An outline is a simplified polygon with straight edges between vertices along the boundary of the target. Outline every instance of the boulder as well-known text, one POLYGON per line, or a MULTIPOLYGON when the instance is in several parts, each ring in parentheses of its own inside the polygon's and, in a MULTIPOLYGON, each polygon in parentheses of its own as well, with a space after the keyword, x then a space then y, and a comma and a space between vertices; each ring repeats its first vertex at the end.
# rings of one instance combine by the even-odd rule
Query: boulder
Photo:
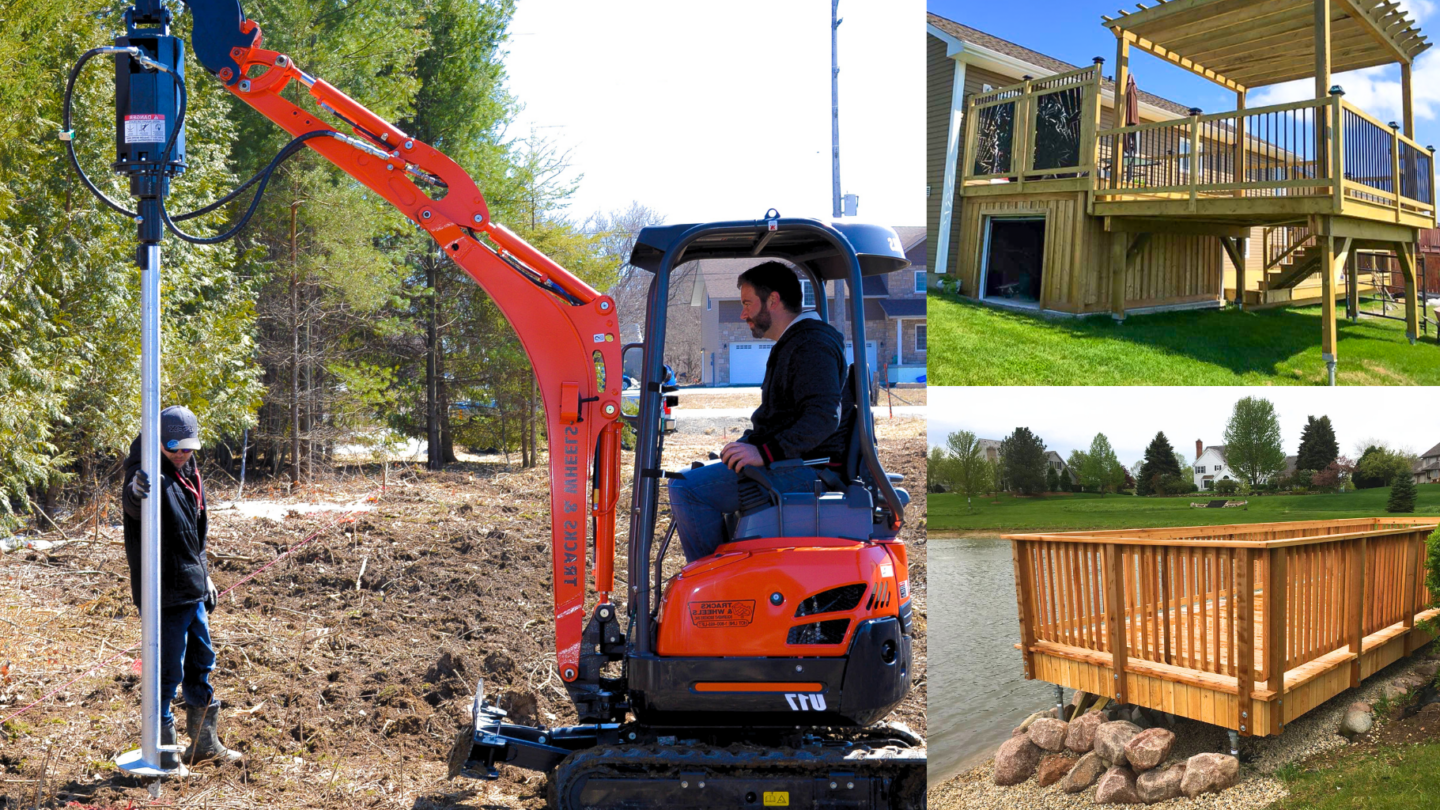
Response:
POLYGON ((1409 692, 1409 688, 1407 686, 1397 682, 1386 683, 1383 689, 1383 694, 1386 699, 1392 701, 1396 701, 1401 700, 1407 696, 1409 692))
POLYGON ((1193 755, 1186 763, 1181 785, 1181 791, 1186 797, 1193 798, 1204 793, 1212 792, 1217 793, 1232 786, 1238 781, 1239 771, 1239 763, 1236 758, 1228 755, 1209 753, 1193 755))
POLYGON ((1104 715, 1100 712, 1088 712, 1068 724, 1067 731, 1064 743, 1066 748, 1078 754, 1084 754, 1093 750, 1096 731, 1106 721, 1104 715))
POLYGON ((1413 691, 1426 685, 1430 679, 1419 673, 1413 671, 1398 677, 1394 682, 1406 687, 1409 691, 1413 691))
POLYGON ((1438 671, 1440 671, 1440 662, 1434 661, 1427 661, 1421 663, 1415 667, 1414 672, 1424 677, 1427 682, 1434 679, 1438 671))
POLYGON ((1125 758, 1124 747, 1130 740, 1142 731, 1139 727, 1130 722, 1120 720, 1101 724, 1095 733, 1094 749, 1109 766, 1125 766, 1129 761, 1125 758))
POLYGON ((1163 762, 1169 757, 1175 741, 1174 733, 1162 728, 1151 728, 1136 735, 1125 744, 1124 749, 1126 759, 1132 769, 1139 773, 1151 770, 1163 762))
POLYGON ((1347 711, 1357 711, 1369 713, 1373 713, 1373 708, 1370 703, 1363 701, 1356 701, 1348 707, 1347 711))
POLYGON ((1042 718, 1035 721, 1029 728, 1027 734, 1030 741, 1042 749, 1051 752, 1058 752, 1064 750, 1068 724, 1060 720, 1049 718, 1042 718))
POLYGON ((1181 786, 1186 768, 1184 764, 1178 764, 1167 768, 1150 770, 1139 775, 1136 781, 1136 792, 1140 801, 1151 804, 1175 798, 1181 794, 1181 786))
POLYGON ((1072 704, 1067 704, 1059 708, 1060 712, 1059 719, 1068 722, 1072 719, 1076 707, 1072 704))
POLYGON ((1109 768, 1099 779, 1094 799, 1094 804, 1130 804, 1140 802, 1136 789, 1136 778, 1133 772, 1125 767, 1118 766, 1109 768))
POLYGON ((1369 733, 1374 726, 1374 717, 1372 713, 1358 710, 1352 707, 1344 716, 1338 730, 1339 734, 1351 740, 1369 733))
POLYGON ((1044 757, 1039 764, 1037 772, 1037 779, 1040 787, 1046 787, 1059 781, 1067 775, 1076 763, 1075 759, 1059 754, 1053 754, 1044 757))
POLYGON ((1042 750, 1033 744, 1027 737, 1017 736, 1008 740, 1001 745, 995 756, 995 764, 994 781, 996 785, 1003 786, 1016 785, 1028 780, 1035 771, 1042 754, 1042 750))
POLYGON ((1098 754, 1092 751, 1081 757, 1074 765, 1062 781, 1061 786, 1062 790, 1067 793, 1079 793, 1092 786, 1106 770, 1106 766, 1100 758, 1098 754))
POLYGON ((1028 716, 1016 729, 1021 732, 1026 732, 1031 724, 1036 720, 1046 716, 1045 712, 1037 712, 1028 716))

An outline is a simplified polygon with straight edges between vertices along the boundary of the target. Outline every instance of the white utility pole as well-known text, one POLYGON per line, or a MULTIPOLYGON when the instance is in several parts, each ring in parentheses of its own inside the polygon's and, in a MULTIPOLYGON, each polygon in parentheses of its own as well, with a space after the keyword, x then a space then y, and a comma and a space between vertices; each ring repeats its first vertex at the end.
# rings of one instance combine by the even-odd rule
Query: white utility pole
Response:
POLYGON ((839 0, 832 0, 831 40, 832 62, 832 74, 831 78, 832 90, 832 184, 833 216, 838 219, 843 215, 841 190, 838 112, 838 61, 837 38, 838 27, 844 20, 837 17, 839 0))

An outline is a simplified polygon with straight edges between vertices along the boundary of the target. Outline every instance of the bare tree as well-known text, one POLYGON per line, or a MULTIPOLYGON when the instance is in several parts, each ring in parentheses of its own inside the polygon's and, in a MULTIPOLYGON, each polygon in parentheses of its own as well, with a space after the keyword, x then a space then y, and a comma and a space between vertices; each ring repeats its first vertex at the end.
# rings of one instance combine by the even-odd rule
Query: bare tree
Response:
POLYGON ((629 265, 629 261, 640 231, 645 227, 663 224, 666 216, 636 201, 632 201, 626 208, 609 212, 597 212, 589 217, 584 224, 584 231, 599 238, 605 260, 618 269, 618 280, 610 292, 616 303, 622 331, 622 340, 631 341, 637 339, 636 325, 643 332, 651 273, 629 265))

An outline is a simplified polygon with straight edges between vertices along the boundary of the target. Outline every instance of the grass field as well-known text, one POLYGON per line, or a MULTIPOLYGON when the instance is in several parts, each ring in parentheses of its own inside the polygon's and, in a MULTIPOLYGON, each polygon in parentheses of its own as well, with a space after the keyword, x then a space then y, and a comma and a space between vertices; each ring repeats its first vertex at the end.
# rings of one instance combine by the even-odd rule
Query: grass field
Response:
MULTIPOLYGON (((929 385, 1315 385, 1329 382, 1321 355, 1321 307, 1242 312, 1230 309, 1136 315, 1117 325, 1110 317, 1056 318, 999 310, 933 292, 929 297, 929 385)), ((1366 317, 1354 323, 1340 319, 1337 382, 1349 385, 1440 385, 1440 352, 1434 323, 1415 347, 1408 344, 1403 322, 1366 317)))
MULTIPOLYGON (((1001 496, 997 504, 984 495, 972 500, 973 513, 968 514, 963 496, 949 493, 929 495, 927 529, 933 534, 955 531, 967 532, 1056 531, 1095 529, 1168 527, 1384 516, 1390 489, 1379 488, 1347 493, 1232 497, 1249 502, 1245 508, 1193 509, 1189 503, 1206 501, 1211 496, 1199 494, 1161 498, 1121 495, 1055 494, 1038 497, 1001 496)), ((1419 486, 1415 516, 1440 516, 1440 484, 1419 486)))
POLYGON ((1273 806, 1274 810, 1429 810, 1436 807, 1440 796, 1440 743, 1427 743, 1416 745, 1387 746, 1340 759, 1330 768, 1284 773, 1290 796, 1273 806))

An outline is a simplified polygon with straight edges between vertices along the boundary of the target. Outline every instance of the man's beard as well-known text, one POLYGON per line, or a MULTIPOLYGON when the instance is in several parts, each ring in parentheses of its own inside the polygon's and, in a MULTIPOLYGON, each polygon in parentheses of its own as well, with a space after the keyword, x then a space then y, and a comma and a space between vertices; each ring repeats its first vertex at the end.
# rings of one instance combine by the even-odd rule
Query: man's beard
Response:
POLYGON ((772 317, 766 304, 762 303, 760 309, 750 320, 750 329, 754 338, 762 338, 772 325, 772 317))

